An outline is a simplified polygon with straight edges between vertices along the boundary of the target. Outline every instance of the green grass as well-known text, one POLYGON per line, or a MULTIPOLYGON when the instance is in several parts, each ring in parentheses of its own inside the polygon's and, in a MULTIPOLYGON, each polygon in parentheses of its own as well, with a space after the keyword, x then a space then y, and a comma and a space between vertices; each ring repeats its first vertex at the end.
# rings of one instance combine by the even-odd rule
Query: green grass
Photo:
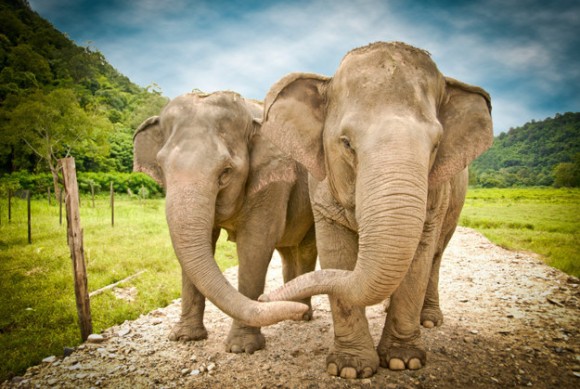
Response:
MULTIPOLYGON (((72 264, 66 240, 66 218, 63 214, 63 225, 59 226, 58 205, 49 206, 46 200, 32 200, 32 245, 27 242, 26 201, 13 198, 12 219, 8 224, 7 199, 0 199, 0 340, 0 382, 22 372, 48 355, 62 355, 64 347, 71 347, 80 344, 80 334, 75 303, 72 264)), ((82 198, 81 214, 88 279, 89 292, 121 280, 145 269, 144 273, 118 287, 134 287, 138 290, 133 302, 115 298, 113 290, 91 297, 93 332, 97 333, 111 326, 137 317, 156 308, 166 306, 180 295, 181 273, 171 245, 165 219, 164 199, 140 200, 117 196, 115 203, 115 225, 111 228, 111 212, 108 198, 98 198, 93 209, 88 198, 82 198)), ((222 270, 236 264, 237 258, 235 247, 222 236, 218 242, 217 259, 222 270)))
POLYGON ((460 220, 461 225, 473 228, 481 232, 493 242, 503 247, 513 250, 531 251, 541 255, 548 264, 576 277, 580 277, 580 189, 527 188, 507 189, 472 189, 468 191, 466 202, 460 220))
MULTIPOLYGON (((69 249, 66 243, 66 220, 61 227, 58 221, 58 206, 54 204, 49 207, 46 200, 32 200, 32 244, 27 243, 26 201, 13 199, 12 221, 8 224, 6 198, 0 200, 0 382, 24 370, 49 355, 62 355, 63 348, 81 343, 74 297, 72 266, 69 249)), ((115 226, 111 228, 109 198, 98 198, 93 209, 88 198, 82 198, 81 222, 84 232, 85 257, 87 264, 89 292, 123 279, 144 269, 147 272, 118 287, 135 287, 138 291, 133 302, 116 299, 111 290, 91 298, 93 331, 97 333, 111 326, 168 304, 180 295, 180 270, 170 242, 164 213, 164 200, 140 200, 117 196, 115 206, 115 226)), ((509 249, 532 251, 542 255, 548 264, 580 277, 580 190, 528 188, 524 189, 469 189, 460 224, 479 230, 494 242, 509 249)), ((218 243, 217 258, 222 270, 236 264, 235 246, 222 237, 218 243)))

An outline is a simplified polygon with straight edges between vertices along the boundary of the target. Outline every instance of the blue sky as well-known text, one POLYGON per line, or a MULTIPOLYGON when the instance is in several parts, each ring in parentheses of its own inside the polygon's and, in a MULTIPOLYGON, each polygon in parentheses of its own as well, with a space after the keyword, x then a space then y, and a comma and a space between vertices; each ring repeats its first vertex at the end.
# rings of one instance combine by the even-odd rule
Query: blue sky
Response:
POLYGON ((289 72, 300 71, 332 75, 344 55, 351 49, 376 41, 403 41, 427 50, 445 75, 485 88, 492 96, 494 125, 496 134, 534 119, 541 120, 554 114, 580 110, 580 2, 576 0, 486 0, 475 1, 345 0, 227 0, 29 0, 31 7, 77 43, 100 51, 114 67, 141 86, 157 83, 165 95, 172 98, 195 88, 208 92, 219 90, 234 90, 249 98, 263 99, 272 84, 289 72))

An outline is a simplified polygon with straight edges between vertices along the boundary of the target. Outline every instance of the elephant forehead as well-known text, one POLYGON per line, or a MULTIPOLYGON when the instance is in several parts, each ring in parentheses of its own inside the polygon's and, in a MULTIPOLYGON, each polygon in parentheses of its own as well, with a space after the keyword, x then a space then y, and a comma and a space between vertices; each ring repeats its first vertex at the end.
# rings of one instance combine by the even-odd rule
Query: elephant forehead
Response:
POLYGON ((242 107, 238 105, 225 106, 202 100, 196 98, 193 100, 172 102, 164 111, 161 118, 162 125, 166 128, 170 128, 174 136, 190 138, 201 137, 214 137, 219 138, 228 143, 232 142, 237 143, 242 141, 248 137, 248 133, 251 129, 252 117, 250 113, 242 107))
POLYGON ((350 105, 358 100, 366 104, 370 103, 382 105, 386 104, 410 107, 438 103, 440 92, 444 84, 442 76, 434 63, 426 52, 403 44, 375 44, 374 46, 350 52, 343 60, 332 81, 333 96, 343 100, 347 100, 350 105))

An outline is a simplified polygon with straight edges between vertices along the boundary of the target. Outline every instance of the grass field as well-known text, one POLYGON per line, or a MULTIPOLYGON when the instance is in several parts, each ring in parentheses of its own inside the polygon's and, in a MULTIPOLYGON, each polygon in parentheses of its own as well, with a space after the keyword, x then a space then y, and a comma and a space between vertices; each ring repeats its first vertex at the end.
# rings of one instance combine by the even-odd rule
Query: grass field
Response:
MULTIPOLYGON (((47 200, 32 200, 32 245, 27 242, 26 201, 13 198, 12 209, 12 221, 8 223, 6 199, 0 199, 0 362, 0 382, 51 355, 62 355, 64 347, 73 347, 81 342, 75 303, 72 264, 66 240, 66 216, 60 227, 58 205, 48 206, 47 200)), ((90 199, 82 198, 81 225, 84 231, 84 244, 88 278, 89 292, 96 290, 144 270, 142 274, 126 283, 120 284, 119 288, 136 288, 136 294, 131 302, 114 297, 113 290, 91 297, 93 332, 97 333, 115 324, 135 318, 158 307, 165 306, 180 295, 181 273, 171 245, 165 219, 164 200, 140 200, 117 196, 115 203, 115 226, 111 227, 111 211, 108 198, 96 199, 95 209, 91 207, 90 199)), ((222 270, 236 264, 235 247, 222 236, 218 244, 218 260, 222 270)))
POLYGON ((541 255, 548 264, 580 278, 580 189, 525 188, 515 189, 472 189, 468 191, 466 202, 461 217, 460 224, 478 230, 495 243, 508 249, 530 251, 541 255))
MULTIPOLYGON (((0 382, 24 370, 49 355, 62 355, 64 347, 71 347, 81 343, 74 297, 72 266, 69 249, 66 243, 66 220, 59 226, 58 205, 49 206, 46 200, 39 199, 32 201, 32 244, 27 243, 26 201, 13 198, 12 221, 8 224, 6 199, 0 199, 0 382)), ((111 228, 111 212, 108 198, 98 198, 93 209, 88 198, 82 198, 81 221, 84 232, 85 257, 87 262, 89 291, 93 291, 145 270, 143 274, 119 286, 123 288, 135 287, 136 294, 131 302, 116 298, 113 292, 109 291, 91 298, 93 332, 97 333, 113 325, 166 305, 180 295, 180 270, 171 245, 164 214, 164 200, 142 200, 118 196, 115 205, 115 226, 111 228)), ((580 276, 580 190, 530 188, 532 189, 470 189, 462 215, 461 224, 479 230, 496 243, 510 249, 531 251, 541 254, 548 263, 576 276, 580 276)), ((222 236, 218 244, 217 257, 222 269, 236 264, 235 247, 222 236)))

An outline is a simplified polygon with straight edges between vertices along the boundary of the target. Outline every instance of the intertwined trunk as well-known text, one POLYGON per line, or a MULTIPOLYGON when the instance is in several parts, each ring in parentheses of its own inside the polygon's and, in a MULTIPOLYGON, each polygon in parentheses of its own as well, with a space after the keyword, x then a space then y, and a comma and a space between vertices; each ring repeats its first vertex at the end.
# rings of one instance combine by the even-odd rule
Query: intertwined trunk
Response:
POLYGON ((168 186, 166 201, 166 212, 170 233, 175 251, 183 270, 203 295, 211 301, 224 312, 235 319, 248 325, 256 327, 273 324, 282 320, 301 320, 308 307, 303 304, 291 302, 260 303, 249 299, 237 291, 224 277, 214 259, 212 245, 212 231, 214 222, 215 204, 217 189, 213 191, 195 189, 200 185, 190 184, 168 186))
POLYGON ((302 299, 317 294, 330 294, 354 305, 366 306, 378 303, 391 295, 403 279, 413 258, 421 236, 426 210, 427 186, 427 163, 410 154, 408 158, 386 156, 370 158, 361 155, 359 162, 359 173, 357 180, 356 214, 359 225, 359 245, 356 265, 353 271, 330 269, 309 273, 294 280, 277 290, 261 298, 265 301, 290 300, 302 299))

